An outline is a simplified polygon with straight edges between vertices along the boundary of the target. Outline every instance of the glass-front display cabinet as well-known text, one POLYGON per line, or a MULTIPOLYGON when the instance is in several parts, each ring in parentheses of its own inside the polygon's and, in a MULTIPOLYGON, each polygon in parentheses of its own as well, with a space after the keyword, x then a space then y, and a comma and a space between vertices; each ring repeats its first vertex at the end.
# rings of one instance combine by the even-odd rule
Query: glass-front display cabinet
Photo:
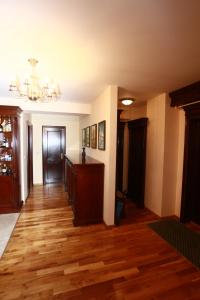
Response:
POLYGON ((21 196, 20 171, 20 117, 21 109, 16 106, 0 106, 0 213, 10 213, 19 211, 22 205, 21 196))

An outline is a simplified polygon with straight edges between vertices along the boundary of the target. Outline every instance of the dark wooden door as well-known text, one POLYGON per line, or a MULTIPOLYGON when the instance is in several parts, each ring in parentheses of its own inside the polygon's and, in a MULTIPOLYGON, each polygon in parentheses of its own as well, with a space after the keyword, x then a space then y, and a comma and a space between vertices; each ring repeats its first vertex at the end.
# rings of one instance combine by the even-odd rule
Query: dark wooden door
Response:
POLYGON ((32 125, 27 124, 28 137, 28 149, 27 166, 27 175, 28 181, 27 179, 28 191, 28 196, 33 185, 33 129, 32 125))
POLYGON ((132 199, 139 207, 144 207, 144 196, 145 176, 146 154, 146 136, 147 122, 147 118, 142 118, 132 121, 128 121, 129 135, 129 155, 128 178, 128 197, 132 199))
POLYGON ((63 182, 64 180, 64 164, 65 142, 65 131, 66 133, 65 127, 59 126, 43 126, 43 182, 44 184, 51 183, 56 183, 63 182))
POLYGON ((191 107, 185 108, 186 112, 186 120, 185 143, 184 167, 182 194, 181 219, 181 221, 185 222, 189 221, 193 221, 200 224, 200 104, 191 107))

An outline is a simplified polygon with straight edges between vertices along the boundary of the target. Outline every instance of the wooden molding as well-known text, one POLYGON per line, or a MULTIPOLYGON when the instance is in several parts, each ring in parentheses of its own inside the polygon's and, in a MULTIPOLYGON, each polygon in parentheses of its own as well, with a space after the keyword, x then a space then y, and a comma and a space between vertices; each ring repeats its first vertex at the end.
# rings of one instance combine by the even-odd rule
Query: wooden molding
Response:
POLYGON ((147 126, 148 120, 148 118, 140 118, 138 119, 133 120, 129 121, 128 122, 128 127, 129 129, 133 127, 136 128, 136 127, 147 126))
POLYGON ((200 101, 200 81, 198 81, 194 83, 182 88, 171 92, 169 95, 171 99, 171 106, 181 106, 186 105, 190 103, 194 103, 195 102, 200 101))

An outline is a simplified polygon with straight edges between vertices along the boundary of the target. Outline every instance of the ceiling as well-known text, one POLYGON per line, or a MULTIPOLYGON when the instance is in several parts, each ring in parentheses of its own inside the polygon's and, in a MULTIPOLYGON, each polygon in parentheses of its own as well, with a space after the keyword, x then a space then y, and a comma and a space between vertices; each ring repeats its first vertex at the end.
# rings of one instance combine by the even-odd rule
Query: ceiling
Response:
POLYGON ((39 59, 38 73, 42 76, 56 79, 59 83, 62 94, 62 100, 84 103, 88 103, 97 97, 108 84, 120 86, 120 96, 129 95, 135 96, 138 101, 143 101, 159 93, 168 92, 199 80, 200 76, 200 0, 194 0, 55 0, 34 0, 30 1, 24 0, 9 0, 0 2, 0 21, 1 31, 0 64, 1 75, 0 82, 0 97, 9 96, 8 88, 10 81, 16 74, 25 75, 29 69, 27 61, 31 56, 39 59))

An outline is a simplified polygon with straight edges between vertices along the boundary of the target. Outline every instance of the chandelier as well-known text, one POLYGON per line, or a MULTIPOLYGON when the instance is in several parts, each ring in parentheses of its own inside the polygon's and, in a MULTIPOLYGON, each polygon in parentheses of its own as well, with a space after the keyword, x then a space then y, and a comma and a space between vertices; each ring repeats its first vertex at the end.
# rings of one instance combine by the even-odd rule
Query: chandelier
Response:
POLYGON ((31 67, 31 73, 29 77, 24 79, 22 83, 18 77, 17 76, 16 80, 13 80, 9 86, 9 91, 11 91, 14 96, 19 96, 20 98, 24 98, 34 102, 49 102, 57 100, 60 96, 60 91, 59 86, 52 81, 43 83, 42 82, 37 75, 36 70, 36 65, 38 64, 38 60, 37 60, 33 58, 29 58, 28 61, 31 67))

